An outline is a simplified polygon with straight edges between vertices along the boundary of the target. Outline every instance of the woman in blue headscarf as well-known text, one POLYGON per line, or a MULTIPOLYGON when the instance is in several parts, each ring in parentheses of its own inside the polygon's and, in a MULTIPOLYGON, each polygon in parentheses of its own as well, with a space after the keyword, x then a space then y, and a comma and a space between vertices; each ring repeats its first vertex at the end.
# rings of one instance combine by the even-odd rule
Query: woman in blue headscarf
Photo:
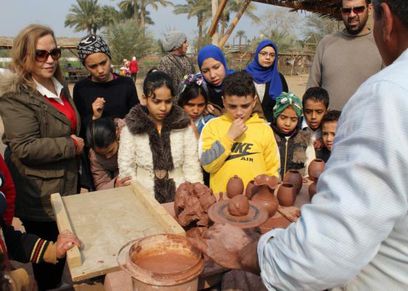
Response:
POLYGON ((205 84, 204 88, 207 94, 209 102, 207 108, 209 113, 217 115, 221 114, 223 107, 222 98, 222 85, 224 80, 226 76, 233 73, 233 70, 228 69, 225 57, 221 49, 214 45, 207 45, 202 48, 199 52, 197 57, 198 63, 201 73, 203 76, 206 84, 205 84))
POLYGON ((266 119, 271 122, 273 118, 273 108, 276 102, 276 98, 283 92, 288 92, 288 85, 283 75, 278 70, 278 50, 275 44, 270 40, 263 40, 258 46, 254 55, 254 58, 245 70, 253 77, 255 85, 262 107, 266 119))

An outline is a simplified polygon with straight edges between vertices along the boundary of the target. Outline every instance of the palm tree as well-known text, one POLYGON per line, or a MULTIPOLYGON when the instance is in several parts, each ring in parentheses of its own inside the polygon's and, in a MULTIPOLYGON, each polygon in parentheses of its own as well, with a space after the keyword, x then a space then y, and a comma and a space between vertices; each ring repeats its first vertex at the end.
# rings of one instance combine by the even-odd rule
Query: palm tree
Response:
POLYGON ((187 4, 179 4, 175 5, 174 14, 187 14, 187 18, 189 19, 192 17, 197 17, 198 37, 198 48, 200 48, 202 43, 203 33, 203 29, 205 24, 211 17, 211 1, 205 0, 186 0, 187 4))
POLYGON ((236 35, 239 39, 239 49, 241 49, 242 38, 245 36, 245 31, 241 30, 238 30, 236 33, 236 35))
POLYGON ((146 17, 148 14, 147 8, 149 5, 152 6, 153 9, 157 11, 159 6, 160 5, 165 7, 169 5, 173 5, 174 4, 170 1, 166 0, 139 0, 140 6, 140 25, 145 31, 146 17))
POLYGON ((100 29, 102 25, 101 14, 101 8, 98 4, 98 0, 77 0, 77 4, 72 5, 70 9, 70 13, 66 16, 65 23, 65 27, 74 27, 75 32, 86 31, 90 34, 91 33, 96 33, 98 29, 100 29))

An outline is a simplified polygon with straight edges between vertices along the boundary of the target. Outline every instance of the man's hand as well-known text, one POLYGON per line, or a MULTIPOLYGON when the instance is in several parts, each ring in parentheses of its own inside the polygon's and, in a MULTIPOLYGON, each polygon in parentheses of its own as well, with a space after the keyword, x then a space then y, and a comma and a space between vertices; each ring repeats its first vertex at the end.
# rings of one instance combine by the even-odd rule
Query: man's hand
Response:
POLYGON ((234 141, 244 133, 247 129, 247 127, 244 122, 243 119, 239 118, 233 121, 228 131, 227 135, 234 141))
POLYGON ((215 224, 204 233, 202 239, 194 238, 189 238, 189 240, 192 244, 194 246, 204 253, 219 265, 231 269, 241 269, 242 267, 240 254, 244 247, 256 240, 243 230, 229 224, 215 224))
POLYGON ((66 254, 66 252, 72 248, 76 245, 76 246, 80 247, 80 243, 81 244, 79 240, 74 234, 67 230, 65 230, 59 234, 57 240, 55 244, 56 246, 56 255, 58 259, 63 258, 66 254))
POLYGON ((114 187, 116 188, 119 187, 126 186, 130 185, 131 181, 131 177, 127 176, 128 177, 121 178, 117 177, 115 181, 114 187))
POLYGON ((98 119, 102 116, 105 102, 106 102, 104 98, 102 97, 97 97, 93 103, 92 102, 93 120, 98 119))
POLYGON ((84 140, 80 137, 77 136, 73 134, 70 136, 74 141, 75 145, 75 149, 76 155, 78 155, 82 153, 84 146, 84 140))

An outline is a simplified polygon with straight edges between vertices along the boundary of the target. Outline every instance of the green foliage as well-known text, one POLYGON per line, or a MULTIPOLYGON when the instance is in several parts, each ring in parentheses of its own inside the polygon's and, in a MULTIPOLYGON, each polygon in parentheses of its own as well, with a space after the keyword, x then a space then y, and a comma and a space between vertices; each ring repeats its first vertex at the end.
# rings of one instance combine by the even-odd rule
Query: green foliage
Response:
POLYGON ((98 4, 98 0, 77 0, 77 4, 72 5, 70 9, 70 13, 66 16, 65 23, 65 27, 73 27, 76 32, 85 31, 88 33, 95 33, 102 27, 103 23, 101 12, 101 8, 98 4))
POLYGON ((135 25, 135 22, 131 19, 124 21, 108 27, 106 33, 106 38, 108 42, 111 51, 114 64, 120 64, 124 58, 128 59, 134 56, 140 57, 147 54, 158 50, 157 46, 153 38, 149 33, 145 33, 141 27, 135 25))
POLYGON ((306 16, 306 23, 303 27, 303 33, 306 38, 311 35, 315 35, 318 41, 326 35, 338 31, 343 27, 339 21, 331 19, 326 17, 322 17, 315 13, 311 13, 306 16))

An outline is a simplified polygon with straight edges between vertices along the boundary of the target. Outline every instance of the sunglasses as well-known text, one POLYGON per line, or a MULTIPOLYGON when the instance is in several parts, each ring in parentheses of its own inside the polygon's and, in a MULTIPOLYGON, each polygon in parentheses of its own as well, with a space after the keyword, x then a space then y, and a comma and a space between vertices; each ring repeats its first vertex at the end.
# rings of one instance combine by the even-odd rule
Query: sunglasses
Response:
POLYGON ((366 8, 366 6, 356 6, 358 7, 342 8, 341 7, 341 12, 344 14, 350 14, 352 10, 355 14, 360 14, 364 12, 366 8))
POLYGON ((57 61, 61 56, 61 49, 59 48, 55 48, 50 51, 44 50, 36 50, 35 53, 35 57, 36 61, 41 62, 45 62, 48 58, 50 55, 54 61, 57 61))

